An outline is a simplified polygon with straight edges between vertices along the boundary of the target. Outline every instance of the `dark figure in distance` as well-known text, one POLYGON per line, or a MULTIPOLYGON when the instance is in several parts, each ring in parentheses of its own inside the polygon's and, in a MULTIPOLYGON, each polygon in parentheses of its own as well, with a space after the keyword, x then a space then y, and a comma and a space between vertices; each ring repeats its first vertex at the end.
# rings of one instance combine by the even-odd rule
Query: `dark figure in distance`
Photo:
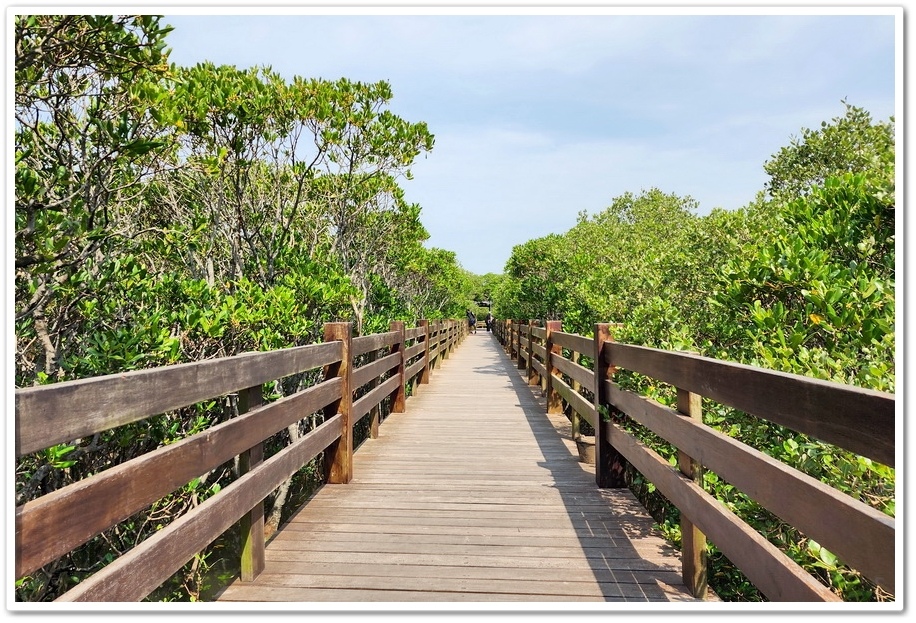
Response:
POLYGON ((485 322, 486 322, 486 326, 487 332, 491 332, 493 324, 494 319, 491 313, 488 312, 485 322))
POLYGON ((470 310, 466 310, 466 314, 468 319, 469 327, 469 332, 476 334, 476 317, 470 310))

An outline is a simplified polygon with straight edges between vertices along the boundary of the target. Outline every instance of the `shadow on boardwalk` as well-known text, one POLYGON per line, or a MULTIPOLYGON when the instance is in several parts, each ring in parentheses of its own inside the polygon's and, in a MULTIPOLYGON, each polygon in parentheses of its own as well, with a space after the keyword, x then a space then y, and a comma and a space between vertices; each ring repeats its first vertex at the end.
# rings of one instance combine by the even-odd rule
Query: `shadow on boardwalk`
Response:
POLYGON ((518 406, 523 412, 534 437, 546 459, 538 464, 549 472, 558 484, 557 489, 584 554, 604 597, 609 601, 682 601, 695 601, 684 586, 680 576, 679 551, 662 539, 645 510, 628 489, 597 489, 593 466, 580 463, 567 416, 560 414, 546 414, 547 406, 540 385, 528 385, 525 370, 518 369, 516 363, 507 357, 494 337, 493 343, 500 356, 498 362, 476 367, 476 373, 505 377, 519 399, 518 406))

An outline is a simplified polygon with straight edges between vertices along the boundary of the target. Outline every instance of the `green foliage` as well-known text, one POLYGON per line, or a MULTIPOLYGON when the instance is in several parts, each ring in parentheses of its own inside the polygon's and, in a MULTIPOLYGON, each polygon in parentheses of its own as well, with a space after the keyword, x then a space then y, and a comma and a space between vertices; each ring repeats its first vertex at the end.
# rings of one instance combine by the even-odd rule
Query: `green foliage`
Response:
POLYGON ((886 123, 874 123, 866 110, 850 105, 844 101, 845 116, 834 118, 830 123, 824 121, 818 130, 804 128, 800 137, 794 138, 789 146, 784 147, 765 164, 764 169, 771 178, 766 186, 770 195, 782 201, 789 201, 807 194, 811 188, 823 185, 828 177, 839 176, 847 173, 883 176, 894 169, 895 147, 895 126, 893 117, 886 123))

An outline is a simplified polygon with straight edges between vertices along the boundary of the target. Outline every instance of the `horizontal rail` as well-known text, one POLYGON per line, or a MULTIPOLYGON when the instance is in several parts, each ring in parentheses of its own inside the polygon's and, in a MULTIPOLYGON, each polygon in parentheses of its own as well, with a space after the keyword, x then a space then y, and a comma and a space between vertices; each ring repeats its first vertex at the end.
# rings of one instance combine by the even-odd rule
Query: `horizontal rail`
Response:
POLYGON ((353 403, 352 410, 352 422, 354 423, 370 412, 369 411, 376 406, 389 395, 400 384, 400 380, 397 376, 392 376, 380 384, 372 390, 353 403))
POLYGON ((339 397, 341 380, 332 379, 288 397, 252 410, 233 419, 45 495, 16 509, 16 533, 18 546, 16 554, 16 578, 21 577, 56 559, 203 474, 226 462, 291 424, 321 409, 339 397))
POLYGON ((298 347, 277 351, 247 353, 231 357, 129 372, 17 390, 15 396, 16 421, 15 434, 15 450, 18 457, 196 403, 339 361, 342 353, 339 341, 298 347))
POLYGON ((696 483, 686 478, 668 464, 666 460, 612 423, 604 422, 606 437, 617 450, 657 487, 660 492, 684 513, 709 537, 731 561, 741 561, 740 568, 756 587, 772 601, 841 601, 838 597, 809 574, 790 558, 707 493, 696 483))
POLYGON ((399 342, 400 338, 399 332, 385 332, 387 333, 372 334, 353 338, 351 346, 352 350, 351 354, 355 357, 393 345, 399 342))
POLYGON ((591 353, 594 349, 594 344, 593 339, 576 334, 560 332, 553 332, 551 338, 554 343, 575 352, 582 354, 586 354, 591 353))
POLYGON ((381 375, 386 373, 399 365, 401 358, 400 353, 392 353, 354 370, 351 378, 352 389, 356 389, 361 387, 367 383, 376 379, 381 375))
MULTIPOLYGON (((624 486, 623 467, 628 461, 680 511, 685 530, 692 530, 690 544, 684 538, 684 577, 691 590, 704 590, 705 554, 707 536, 772 601, 837 601, 836 595, 755 530, 710 496, 693 479, 706 468, 778 517, 837 556, 840 561, 892 594, 896 588, 896 523, 894 518, 816 479, 702 423, 701 397, 767 420, 893 467, 895 455, 895 395, 684 353, 611 342, 608 325, 596 325, 596 339, 562 332, 553 320, 547 345, 531 344, 524 336, 527 327, 514 322, 498 323, 497 336, 507 344, 507 353, 532 375, 545 373, 545 366, 536 358, 546 353, 546 345, 592 359, 605 379, 596 386, 596 373, 553 351, 548 362, 553 374, 547 381, 548 406, 560 399, 596 429, 596 477, 600 486, 624 486), (600 422, 594 405, 571 387, 575 384, 597 395, 601 402, 671 444, 678 452, 677 468, 612 422, 600 422), (610 377, 622 368, 678 388, 678 411, 619 387, 610 377)), ((529 332, 537 338, 541 330, 532 326, 529 332)))
POLYGON ((594 372, 574 363, 568 359, 554 355, 551 358, 551 362, 558 370, 583 386, 590 389, 594 387, 594 372))
POLYGON ((421 342, 409 347, 405 351, 405 356, 406 360, 412 359, 418 355, 424 353, 426 349, 426 342, 421 342))
POLYGON ((605 347, 604 356, 608 364, 637 372, 808 435, 893 467, 895 460, 895 397, 891 394, 689 354, 615 343, 605 347))
POLYGON ((609 383, 608 394, 613 404, 635 420, 663 438, 675 442, 678 448, 781 518, 886 589, 894 591, 895 519, 823 483, 696 421, 680 416, 677 411, 609 383), (818 514, 811 514, 810 508, 818 508, 818 514), (831 517, 832 521, 823 521, 824 516, 831 517))
POLYGON ((554 386, 563 399, 584 419, 594 428, 597 421, 597 412, 593 404, 586 400, 561 379, 554 377, 554 386))
MULTIPOLYGON (((327 466, 343 482, 349 481, 352 442, 336 443, 360 419, 389 397, 403 410, 406 360, 411 356, 450 351, 463 336, 461 324, 444 322, 435 324, 433 343, 419 341, 407 350, 404 341, 427 337, 427 325, 405 330, 402 323, 391 323, 399 330, 352 338, 347 323, 326 324, 327 341, 319 344, 125 373, 17 390, 15 418, 18 456, 235 392, 259 397, 262 384, 323 366, 325 381, 268 404, 259 404, 229 420, 20 505, 15 512, 15 570, 18 578, 36 571, 230 460, 257 452, 265 441, 292 424, 323 411, 326 421, 267 460, 254 465, 236 481, 80 583, 59 599, 120 601, 143 598, 263 500, 298 469, 324 452, 327 466), (353 369, 353 360, 370 352, 375 360, 353 369), (366 393, 353 402, 352 392, 371 384, 366 393), (391 353, 375 358, 382 349, 391 347, 391 353), (352 397, 340 395, 346 386, 352 397), (350 363, 341 362, 346 352, 350 363)), ((414 374, 426 367, 427 358, 423 356, 409 369, 414 374)), ((248 559, 249 570, 259 567, 248 559)))
POLYGON ((405 337, 407 340, 411 340, 426 336, 427 335, 427 331, 425 327, 420 326, 420 327, 411 328, 405 329, 405 337))
POLYGON ((174 560, 180 560, 179 566, 207 547, 212 541, 227 530, 245 513, 309 461, 316 457, 342 434, 342 418, 338 415, 331 418, 293 444, 284 449, 225 488, 219 494, 207 500, 63 595, 57 601, 102 601, 111 602, 138 601, 157 588, 175 572, 174 560))

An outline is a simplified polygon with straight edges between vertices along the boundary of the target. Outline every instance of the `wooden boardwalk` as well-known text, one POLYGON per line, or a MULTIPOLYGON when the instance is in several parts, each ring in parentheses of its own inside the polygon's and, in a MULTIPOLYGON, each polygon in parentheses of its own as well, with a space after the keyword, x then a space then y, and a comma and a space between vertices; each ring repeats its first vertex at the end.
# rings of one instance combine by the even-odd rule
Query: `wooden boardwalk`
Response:
POLYGON ((599 490, 595 485, 593 467, 579 462, 566 417, 546 415, 539 388, 529 388, 492 335, 480 330, 465 341, 407 404, 407 413, 393 414, 381 425, 378 439, 366 441, 354 454, 354 478, 349 485, 325 485, 266 545, 267 569, 252 583, 233 582, 217 597, 218 601, 275 602, 412 602, 585 601, 640 602, 694 601, 681 583, 679 553, 652 530, 652 521, 628 490, 599 490))

